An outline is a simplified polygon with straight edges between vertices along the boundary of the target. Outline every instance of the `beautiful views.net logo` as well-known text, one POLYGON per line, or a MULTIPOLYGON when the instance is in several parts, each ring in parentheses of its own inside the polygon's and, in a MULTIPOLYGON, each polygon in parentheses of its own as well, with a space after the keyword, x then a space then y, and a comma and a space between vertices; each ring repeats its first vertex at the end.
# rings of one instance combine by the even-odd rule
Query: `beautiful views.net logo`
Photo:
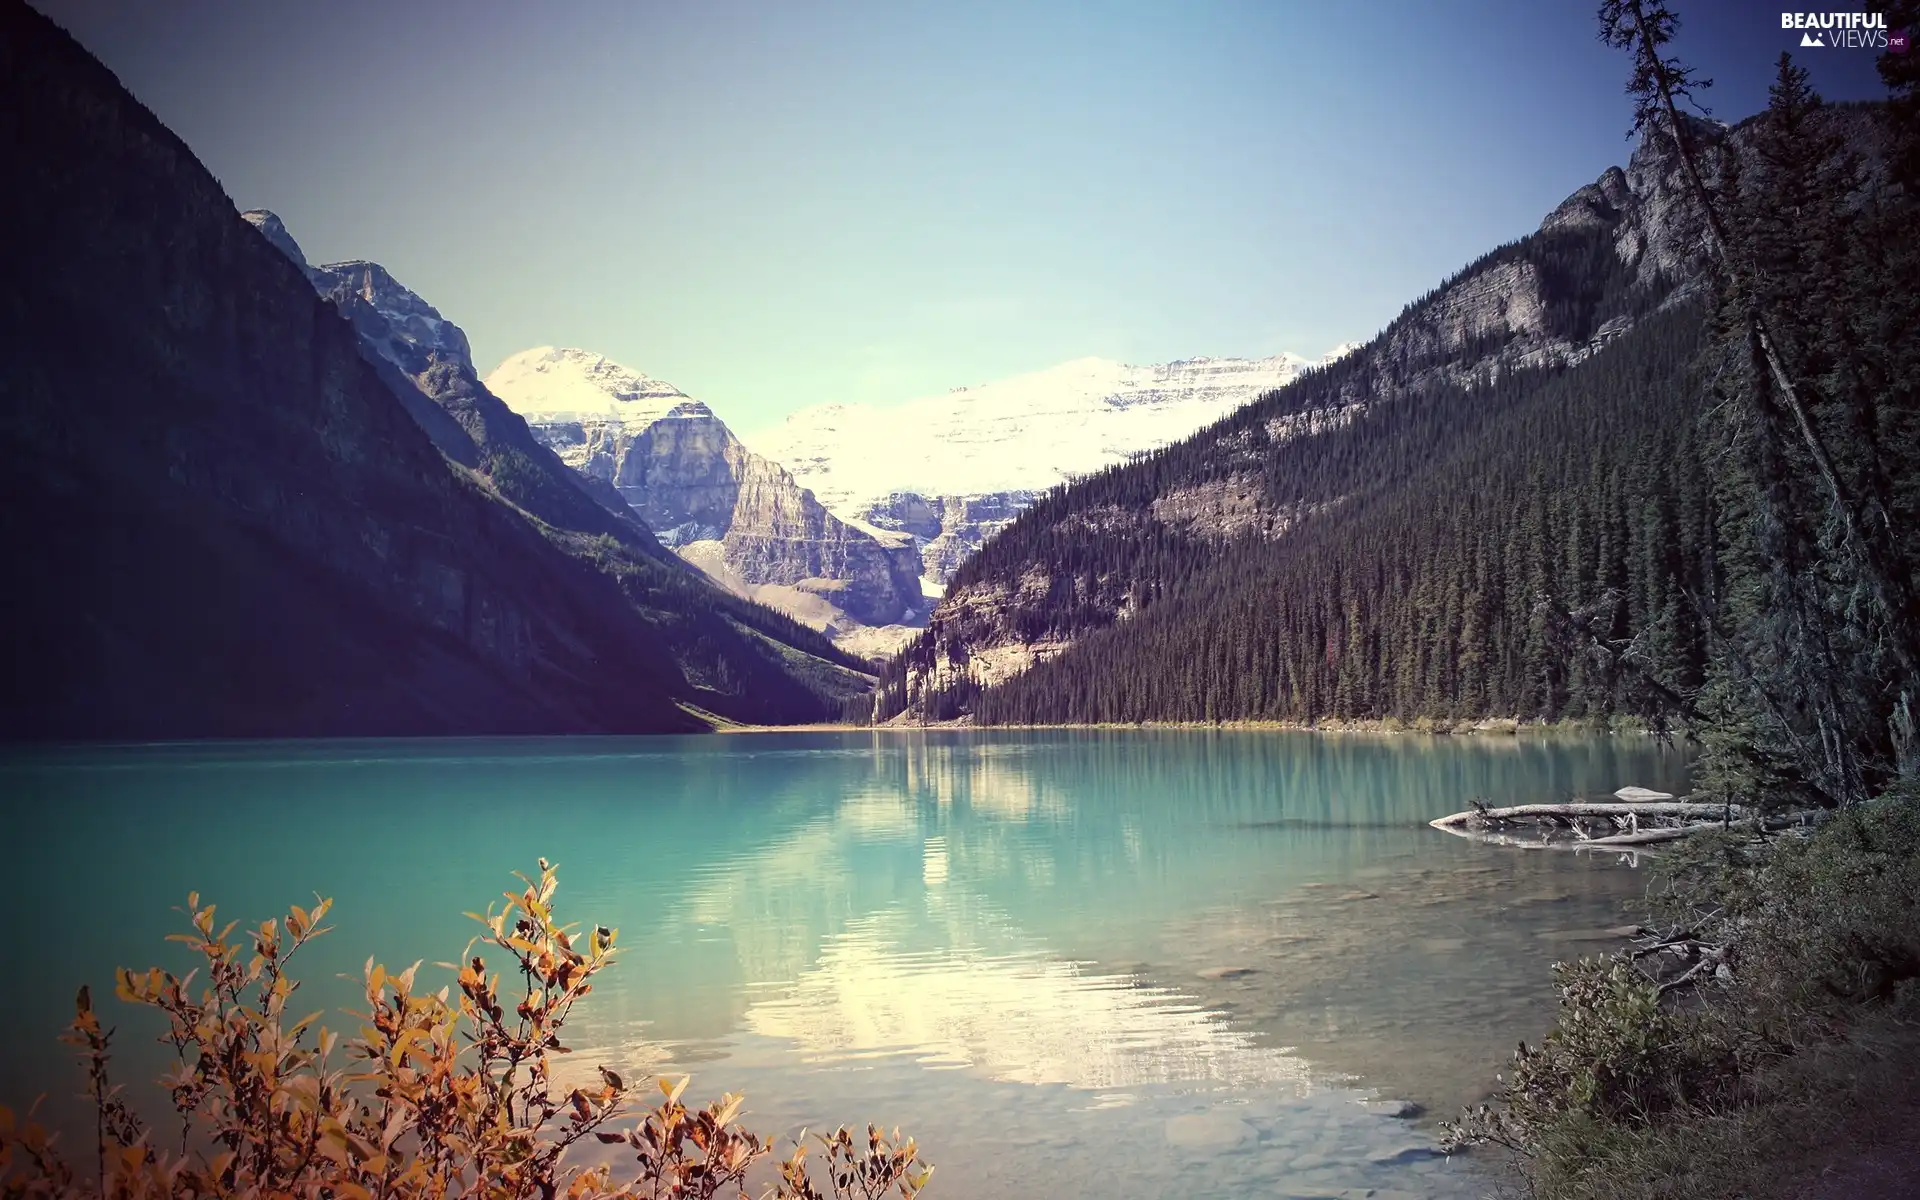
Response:
MULTIPOLYGON (((1884 13, 1857 12, 1799 13, 1787 12, 1782 14, 1782 29, 1802 31, 1800 46, 1810 48, 1890 49, 1890 41, 1884 13)), ((1905 45, 1904 31, 1899 31, 1902 50, 1905 45)))

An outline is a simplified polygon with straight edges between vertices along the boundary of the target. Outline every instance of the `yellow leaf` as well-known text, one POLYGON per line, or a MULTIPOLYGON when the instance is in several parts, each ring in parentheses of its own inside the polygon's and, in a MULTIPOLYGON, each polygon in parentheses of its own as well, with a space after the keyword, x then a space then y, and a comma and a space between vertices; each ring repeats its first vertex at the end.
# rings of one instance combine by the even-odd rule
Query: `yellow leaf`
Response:
POLYGON ((404 1031, 395 1039, 388 1056, 390 1061, 393 1065, 398 1066, 402 1060, 410 1043, 419 1038, 419 1030, 409 1029, 404 1031))

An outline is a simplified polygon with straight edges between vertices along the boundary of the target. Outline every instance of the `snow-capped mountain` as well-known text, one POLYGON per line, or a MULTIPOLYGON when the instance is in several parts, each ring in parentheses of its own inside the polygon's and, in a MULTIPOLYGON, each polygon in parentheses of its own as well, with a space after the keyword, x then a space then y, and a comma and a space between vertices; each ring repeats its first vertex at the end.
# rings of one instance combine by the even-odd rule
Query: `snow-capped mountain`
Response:
POLYGON ((1289 353, 1261 359, 1193 358, 1157 365, 1131 365, 1090 357, 1033 373, 889 406, 823 405, 796 412, 783 424, 751 436, 754 443, 843 518, 913 534, 921 545, 925 585, 935 595, 960 562, 1047 488, 1180 439, 1313 367, 1336 359, 1358 345, 1348 342, 1317 361, 1289 353))
POLYGON ((922 595, 918 555, 910 537, 843 520, 831 513, 777 463, 747 449, 708 406, 673 387, 586 350, 540 347, 514 354, 488 376, 485 387, 526 419, 535 436, 583 476, 613 487, 665 544, 728 589, 770 605, 835 636, 842 645, 859 653, 886 653, 917 628, 929 606, 922 595))
POLYGON ((488 386, 504 397, 510 394, 509 404, 529 420, 616 421, 642 429, 690 398, 671 384, 645 376, 597 354, 571 348, 539 347, 510 356, 487 377, 488 386))

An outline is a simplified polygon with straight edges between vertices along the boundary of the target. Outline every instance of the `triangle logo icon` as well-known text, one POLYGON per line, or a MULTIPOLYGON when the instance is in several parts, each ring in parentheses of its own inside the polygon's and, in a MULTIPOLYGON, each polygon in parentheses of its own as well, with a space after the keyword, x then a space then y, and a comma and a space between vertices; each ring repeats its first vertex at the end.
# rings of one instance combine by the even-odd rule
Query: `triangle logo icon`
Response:
POLYGON ((1825 48, 1825 44, 1822 36, 1811 32, 1804 33, 1800 46, 1807 47, 1825 48))

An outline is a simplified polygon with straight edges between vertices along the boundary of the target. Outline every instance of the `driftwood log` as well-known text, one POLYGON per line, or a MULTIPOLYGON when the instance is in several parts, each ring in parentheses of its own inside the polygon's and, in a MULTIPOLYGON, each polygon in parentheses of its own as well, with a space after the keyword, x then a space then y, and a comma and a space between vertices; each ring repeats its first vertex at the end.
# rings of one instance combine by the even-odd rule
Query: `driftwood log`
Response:
POLYGON ((1631 849, 1671 842, 1705 830, 1756 826, 1757 818, 1744 806, 1665 799, 1651 800, 1547 803, 1494 808, 1476 801, 1470 810, 1430 821, 1432 827, 1455 835, 1502 844, 1556 848, 1631 849), (1518 836, 1522 830, 1531 831, 1532 837, 1518 836))
POLYGON ((1659 817, 1717 821, 1728 815, 1743 817, 1746 811, 1743 807, 1718 804, 1671 801, 1667 802, 1577 802, 1529 804, 1498 808, 1479 807, 1431 821, 1430 826, 1450 831, 1482 825, 1489 826, 1526 820, 1539 821, 1543 819, 1566 821, 1594 818, 1625 821, 1631 818, 1643 821, 1659 817))

